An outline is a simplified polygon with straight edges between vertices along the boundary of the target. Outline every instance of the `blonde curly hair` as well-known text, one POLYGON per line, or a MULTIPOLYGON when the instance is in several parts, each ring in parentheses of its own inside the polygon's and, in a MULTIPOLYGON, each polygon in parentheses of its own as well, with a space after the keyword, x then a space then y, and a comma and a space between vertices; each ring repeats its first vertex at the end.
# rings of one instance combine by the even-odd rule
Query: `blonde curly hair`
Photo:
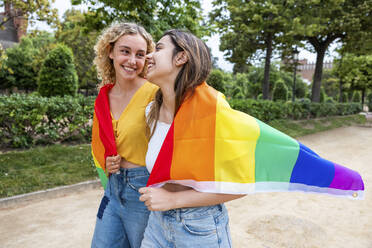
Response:
MULTIPOLYGON (((147 44, 147 49, 146 53, 151 53, 154 49, 154 43, 151 35, 141 26, 137 24, 133 23, 120 22, 118 23, 114 23, 105 29, 103 31, 99 37, 97 42, 94 48, 96 55, 93 62, 95 64, 97 71, 97 75, 101 82, 98 86, 98 89, 107 84, 115 84, 116 80, 115 71, 112 59, 109 56, 114 46, 116 41, 122 36, 128 34, 138 34, 143 37, 147 44)), ((143 70, 139 76, 144 76, 146 72, 147 64, 147 60, 143 70)))

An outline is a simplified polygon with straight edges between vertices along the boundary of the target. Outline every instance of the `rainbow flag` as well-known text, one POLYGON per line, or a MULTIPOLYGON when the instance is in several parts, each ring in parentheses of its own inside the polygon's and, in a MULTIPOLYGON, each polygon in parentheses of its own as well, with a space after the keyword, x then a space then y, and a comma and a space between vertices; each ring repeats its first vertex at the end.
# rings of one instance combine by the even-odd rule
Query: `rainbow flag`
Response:
POLYGON ((117 151, 116 146, 114 133, 112 125, 112 121, 110 113, 110 109, 108 97, 108 92, 113 86, 113 84, 107 84, 101 88, 95 102, 93 121, 92 134, 92 140, 91 144, 92 150, 92 156, 100 179, 103 187, 105 188, 108 180, 108 174, 105 169, 105 161, 107 156, 112 156, 117 155, 117 151))
POLYGON ((198 191, 205 192, 235 194, 247 194, 259 192, 296 191, 322 193, 353 198, 363 198, 364 186, 361 176, 357 172, 322 158, 305 146, 294 139, 247 114, 231 109, 223 95, 204 83, 195 89, 194 94, 183 103, 178 111, 163 143, 148 182, 148 186, 159 187, 168 182, 180 184, 194 188, 198 191))

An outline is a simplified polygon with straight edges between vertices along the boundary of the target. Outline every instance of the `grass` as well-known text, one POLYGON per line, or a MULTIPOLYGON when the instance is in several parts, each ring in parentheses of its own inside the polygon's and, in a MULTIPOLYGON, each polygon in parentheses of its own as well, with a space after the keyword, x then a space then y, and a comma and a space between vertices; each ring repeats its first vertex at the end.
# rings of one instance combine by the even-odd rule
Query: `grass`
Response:
POLYGON ((362 125, 366 123, 366 119, 365 116, 357 114, 357 115, 331 117, 317 119, 305 120, 294 121, 288 120, 275 120, 268 123, 271 126, 281 131, 294 138, 299 137, 306 135, 324 131, 345 126, 358 125, 362 125))
MULTIPOLYGON (((44 147, 39 147, 27 150, 7 152, 0 155, 0 198, 7 197, 60 186, 73 184, 97 178, 96 170, 93 164, 90 152, 90 145, 77 145, 71 146, 55 145, 44 147)), ((327 130, 339 127, 365 123, 365 117, 360 115, 352 115, 354 116, 333 117, 311 120, 292 121, 290 120, 276 120, 267 124, 293 137, 298 137, 309 134, 327 130)))
POLYGON ((40 147, 27 150, 0 154, 0 197, 7 197, 60 186, 73 184, 84 181, 95 179, 97 175, 91 159, 90 149, 90 145, 66 146, 56 145, 45 147, 40 147))

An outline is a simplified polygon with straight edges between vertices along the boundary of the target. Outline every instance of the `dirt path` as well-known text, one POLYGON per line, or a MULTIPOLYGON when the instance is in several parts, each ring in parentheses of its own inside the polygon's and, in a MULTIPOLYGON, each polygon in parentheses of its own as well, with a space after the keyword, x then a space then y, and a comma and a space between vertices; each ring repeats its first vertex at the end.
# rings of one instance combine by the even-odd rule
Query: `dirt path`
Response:
MULTIPOLYGON (((365 182, 367 190, 363 201, 356 201, 320 195, 297 193, 271 193, 251 195, 227 204, 230 216, 230 225, 234 248, 293 248, 308 247, 331 248, 335 247, 372 248, 372 194, 367 188, 372 182, 372 128, 354 127, 347 127, 307 136, 300 138, 300 141, 321 155, 332 161, 345 165, 360 172, 365 182)), ((5 248, 51 247, 55 248, 76 247, 90 247, 90 242, 94 227, 95 217, 102 191, 98 188, 80 193, 72 194, 54 199, 45 200, 25 206, 0 210, 0 247, 5 248)))

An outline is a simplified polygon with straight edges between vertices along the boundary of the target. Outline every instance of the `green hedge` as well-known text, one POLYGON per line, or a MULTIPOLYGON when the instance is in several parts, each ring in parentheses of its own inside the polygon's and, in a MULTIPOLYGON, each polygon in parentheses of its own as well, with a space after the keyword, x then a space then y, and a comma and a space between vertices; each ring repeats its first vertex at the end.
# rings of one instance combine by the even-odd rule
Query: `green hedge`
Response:
MULTIPOLYGON (((36 145, 53 144, 68 141, 85 142, 89 142, 91 135, 91 122, 94 109, 94 96, 90 97, 85 97, 81 95, 74 97, 70 96, 45 98, 32 94, 28 95, 22 94, 14 94, 10 96, 0 96, 0 143, 2 148, 21 148, 30 147, 36 145)), ((247 99, 248 100, 236 99, 229 100, 232 108, 245 112, 265 122, 271 121, 277 119, 303 119, 341 115, 348 115, 357 113, 361 111, 361 105, 358 103, 311 103, 309 100, 301 102, 275 102, 271 101, 247 99)))
POLYGON ((232 108, 245 112, 258 119, 265 122, 271 121, 277 119, 284 119, 288 118, 297 120, 298 119, 306 119, 342 115, 349 115, 358 113, 362 110, 360 104, 356 103, 312 103, 307 101, 301 102, 275 102, 271 101, 246 99, 245 100, 237 99, 230 99, 229 102, 232 108))
POLYGON ((75 97, 70 96, 49 98, 32 95, 18 94, 14 94, 10 96, 0 96, 0 133, 1 147, 22 148, 40 144, 47 144, 58 143, 66 141, 74 141, 85 142, 89 140, 91 135, 91 122, 94 106, 94 101, 95 97, 85 97, 80 95, 75 97))

